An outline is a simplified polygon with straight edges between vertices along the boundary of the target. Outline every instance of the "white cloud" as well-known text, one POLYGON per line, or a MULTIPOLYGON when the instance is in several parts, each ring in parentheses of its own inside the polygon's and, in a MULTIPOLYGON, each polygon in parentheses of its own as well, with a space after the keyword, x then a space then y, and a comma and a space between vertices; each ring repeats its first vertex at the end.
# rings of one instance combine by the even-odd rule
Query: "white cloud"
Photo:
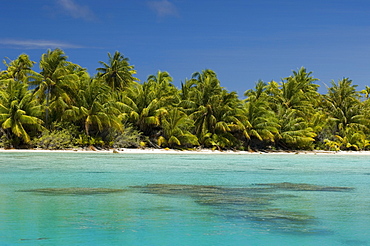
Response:
POLYGON ((59 48, 83 48, 82 46, 66 43, 58 41, 46 40, 26 40, 6 39, 0 39, 0 47, 5 46, 13 48, 32 49, 38 49, 59 48))
POLYGON ((172 3, 167 0, 162 0, 160 1, 150 1, 148 2, 148 6, 153 10, 154 10, 159 17, 174 16, 178 16, 178 12, 176 6, 172 3))
POLYGON ((72 16, 74 18, 79 18, 87 21, 91 21, 95 19, 95 16, 88 6, 85 6, 79 5, 72 0, 57 0, 58 4, 66 11, 68 15, 72 16))

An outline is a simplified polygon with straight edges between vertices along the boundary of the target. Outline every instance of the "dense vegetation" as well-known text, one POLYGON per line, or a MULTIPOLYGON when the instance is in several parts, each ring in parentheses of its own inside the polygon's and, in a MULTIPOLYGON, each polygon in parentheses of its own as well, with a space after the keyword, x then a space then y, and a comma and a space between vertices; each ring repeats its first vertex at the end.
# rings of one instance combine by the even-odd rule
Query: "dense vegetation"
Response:
POLYGON ((146 81, 141 83, 134 77, 136 72, 129 60, 120 53, 108 54, 108 63, 101 62, 96 74, 92 78, 84 68, 67 60, 65 53, 59 49, 54 49, 43 54, 39 63, 40 72, 33 71, 34 62, 25 54, 20 55, 17 59, 4 61, 6 69, 0 72, 0 147, 11 148, 33 148, 58 149, 92 146, 100 148, 144 147, 195 148, 229 149, 238 150, 287 149, 365 150, 370 148, 370 98, 370 86, 359 92, 348 77, 332 83, 325 95, 318 93, 317 79, 303 67, 280 82, 268 82, 258 81, 253 89, 247 90, 244 95, 247 99, 241 100, 235 92, 230 92, 222 87, 215 72, 210 69, 195 73, 178 88, 173 85, 170 73, 160 71, 148 77, 146 81))

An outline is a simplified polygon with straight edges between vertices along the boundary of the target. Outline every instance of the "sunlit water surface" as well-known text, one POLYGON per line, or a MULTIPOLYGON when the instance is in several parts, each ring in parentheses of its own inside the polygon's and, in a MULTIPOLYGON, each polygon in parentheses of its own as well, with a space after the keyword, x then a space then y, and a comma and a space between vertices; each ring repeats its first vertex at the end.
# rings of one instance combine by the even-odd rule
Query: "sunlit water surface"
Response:
POLYGON ((130 154, 44 153, 10 152, 0 154, 0 245, 209 245, 370 245, 370 161, 368 156, 311 155, 280 155, 276 154, 246 155, 212 155, 130 154), (287 189, 266 185, 272 183, 293 185, 312 184, 313 190, 287 189), (339 190, 324 190, 327 186, 354 188, 339 190), (102 192, 89 188, 106 188, 102 192))

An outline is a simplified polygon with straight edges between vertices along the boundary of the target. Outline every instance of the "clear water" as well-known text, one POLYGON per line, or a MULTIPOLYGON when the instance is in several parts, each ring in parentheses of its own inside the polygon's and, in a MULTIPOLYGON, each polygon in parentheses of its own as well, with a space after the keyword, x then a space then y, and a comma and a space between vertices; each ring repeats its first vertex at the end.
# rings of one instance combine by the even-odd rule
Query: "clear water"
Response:
POLYGON ((0 153, 0 245, 173 245, 357 245, 370 245, 370 161, 368 156, 310 155, 205 155, 117 154, 57 153, 6 153, 0 153), (324 186, 353 187, 353 190, 334 191, 273 189, 255 184, 283 182, 302 183, 324 186), (126 189, 122 192, 102 194, 69 193, 67 188, 64 193, 32 192, 32 189, 56 188, 60 189, 72 187, 126 189), (205 185, 218 188, 215 194, 204 193, 205 185), (148 187, 153 184, 159 185, 157 192, 152 192, 148 187), (190 187, 193 193, 185 192, 177 186, 190 187), (245 197, 255 202, 245 202, 245 197))

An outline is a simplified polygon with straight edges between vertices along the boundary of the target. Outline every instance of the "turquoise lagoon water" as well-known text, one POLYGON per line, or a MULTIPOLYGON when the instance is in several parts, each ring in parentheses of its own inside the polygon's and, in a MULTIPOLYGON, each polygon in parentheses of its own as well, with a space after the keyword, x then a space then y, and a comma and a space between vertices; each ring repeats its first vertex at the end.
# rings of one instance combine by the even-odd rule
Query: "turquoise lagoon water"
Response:
POLYGON ((8 152, 0 153, 0 245, 337 245, 370 245, 370 160, 368 156, 306 155, 302 154, 296 155, 263 154, 259 155, 206 155, 196 154, 186 155, 156 154, 48 153, 8 152), (96 192, 89 188, 124 189, 117 192, 96 192), (339 186, 353 189, 335 189, 339 186))

